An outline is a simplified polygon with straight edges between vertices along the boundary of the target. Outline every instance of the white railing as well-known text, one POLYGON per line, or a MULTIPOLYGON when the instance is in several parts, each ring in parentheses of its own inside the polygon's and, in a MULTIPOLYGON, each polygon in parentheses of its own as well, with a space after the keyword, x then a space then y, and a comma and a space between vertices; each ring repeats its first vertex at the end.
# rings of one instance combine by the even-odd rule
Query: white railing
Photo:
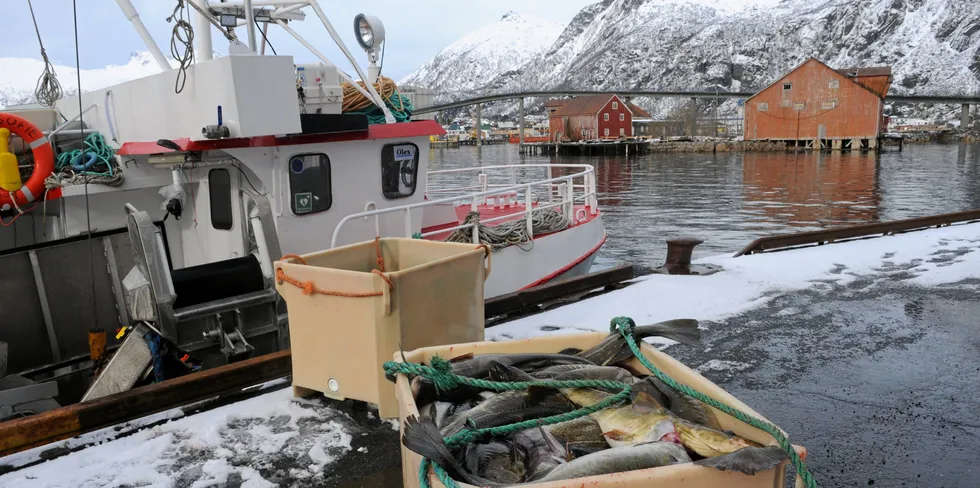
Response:
MULTIPOLYGON (((336 247, 338 239, 345 224, 356 219, 375 218, 375 231, 380 236, 380 215, 404 212, 406 238, 413 235, 412 210, 432 206, 457 203, 468 200, 473 211, 478 210, 479 206, 492 204, 495 208, 515 208, 513 212, 487 219, 479 219, 484 224, 521 217, 526 217, 528 235, 533 237, 532 216, 534 212, 552 208, 559 208, 569 222, 573 224, 586 219, 586 208, 574 209, 577 202, 588 207, 588 212, 594 215, 598 212, 594 168, 590 165, 522 164, 489 166, 432 171, 427 174, 426 195, 450 193, 450 196, 397 207, 370 210, 346 216, 337 225, 331 238, 331 248, 336 247), (460 174, 475 173, 478 185, 431 188, 428 178, 435 175, 460 174), (517 183, 517 171, 532 168, 555 169, 573 170, 573 174, 537 180, 526 183, 517 183), (486 172, 495 170, 511 170, 508 176, 512 183, 491 183, 491 175, 486 172), (548 192, 548 203, 535 205, 534 189, 548 192)), ((479 230, 477 224, 462 224, 425 233, 421 237, 469 228, 473 228, 473 243, 480 243, 479 230)))

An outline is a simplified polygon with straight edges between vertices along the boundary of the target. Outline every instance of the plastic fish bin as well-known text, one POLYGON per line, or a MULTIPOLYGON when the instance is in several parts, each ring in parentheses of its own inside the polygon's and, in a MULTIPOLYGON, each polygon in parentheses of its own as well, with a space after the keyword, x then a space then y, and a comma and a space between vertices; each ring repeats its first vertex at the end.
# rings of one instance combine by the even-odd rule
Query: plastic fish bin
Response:
MULTIPOLYGON (((542 483, 527 483, 519 485, 536 488, 582 487, 673 488, 773 488, 785 486, 788 460, 775 468, 752 475, 725 471, 689 463, 542 483)), ((602 341, 608 333, 587 333, 570 335, 557 335, 505 342, 481 342, 422 348, 405 354, 405 361, 429 364, 432 358, 437 355, 447 359, 470 353, 475 355, 501 353, 556 353, 567 348, 588 349, 602 341)), ((765 418, 724 390, 683 364, 642 341, 642 353, 658 368, 673 379, 715 399, 760 419, 765 418)), ((712 409, 723 429, 730 430, 739 436, 763 445, 778 445, 772 436, 708 406, 712 409)), ((411 392, 410 383, 404 375, 397 375, 396 391, 403 436, 406 417, 420 414, 411 392)), ((409 488, 419 487, 419 468, 422 456, 402 446, 401 451, 403 486, 409 488)), ((444 486, 430 470, 429 481, 434 488, 444 486)), ((637 371, 647 371, 635 358, 628 365, 637 371)), ((807 452, 804 447, 793 446, 804 460, 807 452)), ((473 486, 457 480, 459 487, 473 486)), ((393 360, 402 361, 401 356, 397 355, 393 360)))
POLYGON ((333 399, 354 399, 377 404, 381 418, 396 418, 399 412, 392 383, 385 379, 382 364, 397 351, 460 342, 482 341, 484 337, 484 281, 490 272, 487 248, 475 245, 392 238, 365 242, 277 261, 277 289, 286 302, 288 312, 294 394, 301 397, 318 391, 333 399))

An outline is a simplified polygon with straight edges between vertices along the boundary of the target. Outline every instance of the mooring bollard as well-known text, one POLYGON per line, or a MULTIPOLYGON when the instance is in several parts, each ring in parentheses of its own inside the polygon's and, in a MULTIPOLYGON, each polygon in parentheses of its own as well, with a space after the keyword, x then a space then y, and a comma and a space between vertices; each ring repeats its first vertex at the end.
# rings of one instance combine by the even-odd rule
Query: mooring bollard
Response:
POLYGON ((703 265, 692 265, 691 260, 694 248, 705 241, 694 237, 680 237, 667 240, 667 255, 664 264, 657 268, 654 272, 663 274, 680 275, 706 275, 721 271, 721 266, 707 264, 703 265))

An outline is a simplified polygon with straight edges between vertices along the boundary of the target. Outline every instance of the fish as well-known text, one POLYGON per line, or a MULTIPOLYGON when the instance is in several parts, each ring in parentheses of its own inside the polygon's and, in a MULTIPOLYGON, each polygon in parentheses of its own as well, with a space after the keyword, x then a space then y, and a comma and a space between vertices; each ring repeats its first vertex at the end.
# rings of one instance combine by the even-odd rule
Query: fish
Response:
MULTIPOLYGON (((681 443, 687 448, 703 457, 712 457, 731 453, 743 448, 758 445, 737 436, 712 428, 695 424, 677 417, 646 393, 640 392, 631 404, 607 408, 591 414, 603 429, 609 443, 613 447, 657 441, 666 439, 681 443), (665 432, 663 421, 668 421, 673 425, 675 433, 665 432)), ((563 393, 579 406, 592 406, 612 394, 601 390, 581 388, 568 390, 563 393)))
MULTIPOLYGON (((695 346, 700 346, 700 331, 698 327, 698 321, 693 319, 677 319, 633 328, 633 337, 638 342, 647 337, 658 336, 667 338, 682 343, 695 346)), ((576 355, 578 357, 587 359, 595 364, 603 366, 614 365, 626 361, 634 356, 628 345, 619 331, 613 331, 597 345, 576 355)))
POLYGON ((530 390, 513 390, 500 393, 472 408, 455 416, 440 430, 443 436, 448 437, 458 432, 470 424, 476 428, 488 428, 518 422, 529 419, 561 414, 569 412, 579 407, 555 389, 532 389, 530 390))
POLYGON ((528 429, 515 433, 510 437, 515 445, 526 453, 526 472, 524 481, 534 481, 546 475, 558 466, 567 462, 569 458, 568 452, 551 433, 539 426, 535 428, 528 429))
POLYGON ((511 442, 497 441, 482 443, 471 443, 466 446, 464 453, 466 468, 470 474, 501 484, 516 484, 522 482, 526 475, 527 455, 526 451, 518 448, 511 442))
POLYGON ((716 429, 723 430, 713 410, 705 403, 675 390, 654 376, 649 376, 643 380, 653 386, 656 391, 660 393, 660 403, 677 416, 684 420, 716 429))
POLYGON ((751 475, 774 468, 789 456, 780 446, 769 446, 761 447, 749 446, 728 454, 695 461, 697 465, 706 466, 726 471, 733 471, 751 475))
POLYGON ((439 430, 432 419, 427 419, 413 415, 406 417, 403 428, 402 443, 406 448, 424 457, 441 466, 452 477, 457 480, 461 480, 472 485, 483 487, 501 487, 513 483, 504 483, 493 481, 472 473, 462 464, 457 459, 446 444, 439 430))
MULTIPOLYGON (((525 370, 534 370, 554 365, 573 364, 592 364, 589 360, 575 356, 559 354, 498 354, 472 355, 468 354, 449 360, 454 374, 481 379, 488 379, 490 363, 499 362, 525 370)), ((431 381, 421 376, 415 376, 410 383, 413 395, 419 404, 423 404, 438 400, 460 403, 477 396, 481 390, 467 385, 462 385, 449 392, 438 392, 431 381)))
POLYGON ((569 455, 577 457, 599 451, 610 447, 604 435, 601 426, 590 416, 585 416, 575 419, 542 427, 556 438, 560 444, 564 446, 569 455))
POLYGON ((562 480, 664 466, 692 461, 682 446, 668 442, 654 442, 626 446, 615 447, 580 457, 554 468, 546 475, 537 479, 537 483, 562 480))

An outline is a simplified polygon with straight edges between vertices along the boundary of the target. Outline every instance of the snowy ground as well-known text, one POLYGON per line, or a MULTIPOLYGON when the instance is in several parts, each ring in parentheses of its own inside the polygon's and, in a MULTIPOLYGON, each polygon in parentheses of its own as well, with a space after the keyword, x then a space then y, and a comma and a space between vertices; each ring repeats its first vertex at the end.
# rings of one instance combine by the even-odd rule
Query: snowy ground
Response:
MULTIPOLYGON (((700 260, 725 267, 723 272, 708 276, 648 276, 623 289, 489 329, 486 336, 494 340, 607 329, 611 316, 630 315, 640 324, 686 316, 702 321, 705 348, 675 347, 669 351, 791 432, 793 440, 809 447, 811 463, 823 486, 866 484, 877 479, 889 487, 916 480, 937 467, 953 485, 976 477, 967 458, 980 447, 980 426, 973 420, 980 401, 969 393, 980 379, 980 358, 975 354, 980 335, 974 319, 980 312, 980 252, 980 224, 969 224, 867 240, 736 258, 722 256, 700 260), (912 452, 923 459, 916 463, 902 463, 912 452)), ((398 437, 391 426, 357 404, 293 399, 288 388, 200 413, 172 410, 116 428, 0 459, 0 471, 23 467, 0 476, 3 488, 132 487, 176 488, 302 486, 399 486, 398 437)))
MULTIPOLYGON (((694 262, 723 266, 723 272, 706 276, 675 276, 653 275, 637 279, 634 284, 623 289, 494 327, 487 331, 488 340, 504 340, 574 332, 607 330, 611 318, 622 315, 632 317, 638 325, 677 318, 693 318, 704 321, 717 321, 760 307, 780 295, 802 290, 830 291, 836 286, 845 286, 860 279, 870 280, 866 286, 870 287, 900 279, 909 285, 936 286, 980 277, 980 237, 980 224, 962 225, 816 247, 738 257, 718 256, 705 258, 694 262)), ((781 315, 793 315, 792 309, 778 311, 781 315)), ((660 344, 672 344, 667 340, 659 340, 660 344)))

